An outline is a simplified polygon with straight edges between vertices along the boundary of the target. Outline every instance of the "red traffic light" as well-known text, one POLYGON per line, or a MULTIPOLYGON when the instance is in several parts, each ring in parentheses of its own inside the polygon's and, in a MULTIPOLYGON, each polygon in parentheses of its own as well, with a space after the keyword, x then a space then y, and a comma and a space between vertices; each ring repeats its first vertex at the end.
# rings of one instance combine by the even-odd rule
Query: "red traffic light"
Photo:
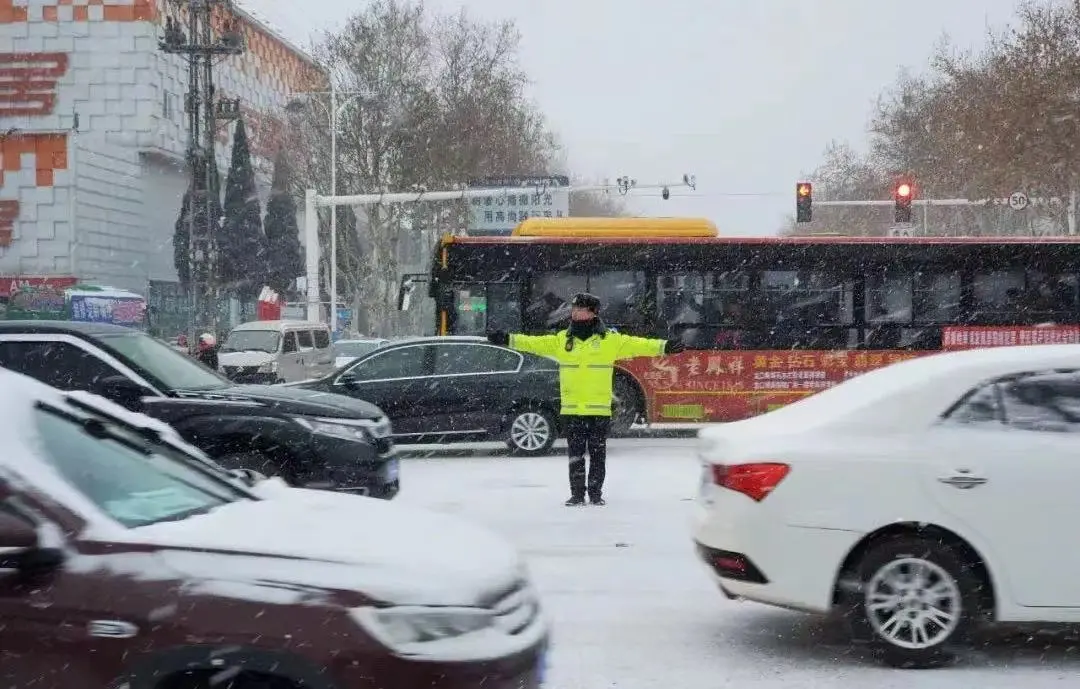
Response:
POLYGON ((802 183, 797 186, 797 192, 798 196, 803 197, 807 197, 811 195, 811 185, 808 183, 802 183))
POLYGON ((902 183, 896 187, 896 193, 897 197, 902 198, 908 198, 912 196, 913 189, 911 185, 907 183, 902 183))

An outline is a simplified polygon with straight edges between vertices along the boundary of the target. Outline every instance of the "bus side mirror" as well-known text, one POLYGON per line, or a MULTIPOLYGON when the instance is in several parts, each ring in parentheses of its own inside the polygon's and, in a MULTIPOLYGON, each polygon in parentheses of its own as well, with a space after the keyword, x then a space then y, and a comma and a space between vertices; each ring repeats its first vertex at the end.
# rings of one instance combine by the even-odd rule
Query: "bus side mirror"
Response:
POLYGON ((401 278, 398 295, 398 311, 408 311, 411 305, 412 298, 416 288, 417 284, 429 282, 429 277, 425 274, 405 274, 401 278))
POLYGON ((398 299, 398 311, 408 311, 411 304, 412 293, 415 289, 415 284, 408 277, 403 277, 399 288, 398 299))

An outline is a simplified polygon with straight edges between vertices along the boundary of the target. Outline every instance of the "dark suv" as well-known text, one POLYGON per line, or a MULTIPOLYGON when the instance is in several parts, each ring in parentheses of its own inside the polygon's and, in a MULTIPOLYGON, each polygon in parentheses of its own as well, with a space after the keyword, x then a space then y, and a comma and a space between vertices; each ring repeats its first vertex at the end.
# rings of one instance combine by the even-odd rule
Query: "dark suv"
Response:
POLYGON ((233 480, 155 420, 114 409, 85 393, 64 393, 0 369, 0 434, 4 443, 0 471, 0 687, 15 689, 228 689, 538 689, 542 676, 549 628, 520 556, 504 539, 452 515, 432 513, 398 503, 288 487, 270 480, 249 488, 233 480))
POLYGON ((245 469, 269 476, 277 476, 294 485, 356 493, 389 499, 399 491, 399 467, 388 418, 374 405, 347 397, 280 386, 237 385, 160 341, 138 331, 106 324, 36 321, 0 321, 0 366, 29 376, 61 390, 80 390, 96 393, 132 411, 141 412, 170 424, 181 436, 230 469, 245 469))
POLYGON ((296 388, 347 395, 376 404, 387 413, 394 427, 394 439, 400 443, 424 443, 489 440, 504 440, 514 454, 535 455, 547 453, 558 436, 560 401, 558 364, 552 360, 491 345, 482 337, 419 337, 391 343, 359 357, 327 378, 295 384, 296 388))

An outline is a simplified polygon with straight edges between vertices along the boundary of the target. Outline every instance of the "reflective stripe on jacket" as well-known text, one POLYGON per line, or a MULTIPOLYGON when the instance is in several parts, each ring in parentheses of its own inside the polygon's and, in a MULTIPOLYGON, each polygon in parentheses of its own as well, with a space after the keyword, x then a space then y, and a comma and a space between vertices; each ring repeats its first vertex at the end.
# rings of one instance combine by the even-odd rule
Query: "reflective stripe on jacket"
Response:
POLYGON ((610 330, 583 340, 575 339, 571 350, 567 351, 567 330, 553 334, 538 336, 511 334, 509 346, 513 349, 554 359, 559 363, 561 406, 561 413, 565 415, 596 416, 612 416, 614 363, 619 360, 663 355, 666 341, 629 336, 610 330))

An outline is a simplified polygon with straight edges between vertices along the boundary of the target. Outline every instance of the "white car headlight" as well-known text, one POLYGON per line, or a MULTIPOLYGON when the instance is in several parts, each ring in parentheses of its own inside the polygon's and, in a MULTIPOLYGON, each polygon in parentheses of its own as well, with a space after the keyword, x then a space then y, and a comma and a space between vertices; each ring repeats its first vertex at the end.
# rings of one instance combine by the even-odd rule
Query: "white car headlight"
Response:
POLYGON ((263 364, 259 366, 257 372, 260 373, 267 373, 274 374, 278 372, 278 365, 276 361, 272 361, 263 364))
POLYGON ((362 440, 381 439, 390 436, 392 431, 389 419, 384 416, 376 420, 299 417, 293 417, 295 421, 315 433, 328 436, 354 440, 358 439, 362 440))
POLYGON ((495 613, 490 610, 475 608, 431 608, 419 606, 386 608, 358 608, 350 610, 351 617, 366 631, 383 644, 392 649, 457 637, 494 627, 495 613))
POLYGON ((316 434, 352 440, 369 440, 372 436, 364 425, 350 423, 346 420, 339 420, 301 417, 294 417, 294 421, 316 434))

